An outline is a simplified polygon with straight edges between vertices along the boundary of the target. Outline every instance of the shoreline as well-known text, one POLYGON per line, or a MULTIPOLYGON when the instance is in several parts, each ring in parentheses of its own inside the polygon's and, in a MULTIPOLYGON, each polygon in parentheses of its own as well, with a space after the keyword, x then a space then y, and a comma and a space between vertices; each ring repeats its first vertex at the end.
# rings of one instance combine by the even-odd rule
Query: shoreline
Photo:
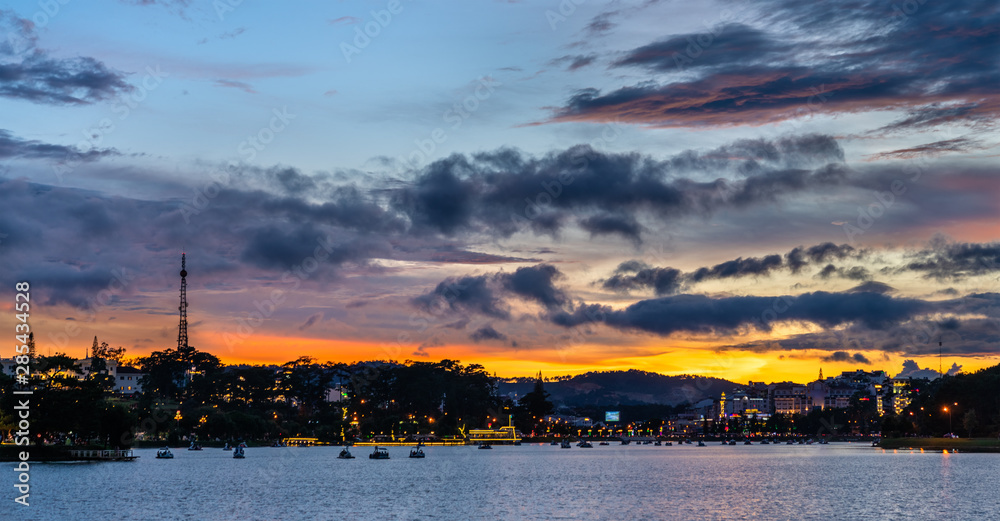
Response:
POLYGON ((880 441, 876 446, 885 449, 917 449, 941 451, 948 450, 948 451, 957 450, 961 452, 994 453, 1000 453, 1000 439, 990 438, 955 439, 945 438, 892 438, 880 441))

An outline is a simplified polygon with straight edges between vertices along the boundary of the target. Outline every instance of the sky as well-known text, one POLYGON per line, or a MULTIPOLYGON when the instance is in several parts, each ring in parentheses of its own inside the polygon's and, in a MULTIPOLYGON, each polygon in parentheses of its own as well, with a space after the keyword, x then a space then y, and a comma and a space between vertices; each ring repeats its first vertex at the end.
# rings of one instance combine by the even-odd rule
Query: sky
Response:
POLYGON ((363 1, 277 3, 254 0, 73 0, 0 3, 0 278, 7 289, 1 322, 14 326, 14 283, 31 282, 31 325, 41 352, 83 356, 95 336, 136 356, 177 346, 180 255, 187 255, 190 344, 230 363, 282 363, 305 355, 324 361, 457 359, 508 376, 630 369, 758 381, 807 380, 859 368, 905 375, 977 370, 1000 362, 1000 132, 1000 5, 991 1, 922 2, 668 1, 363 1))

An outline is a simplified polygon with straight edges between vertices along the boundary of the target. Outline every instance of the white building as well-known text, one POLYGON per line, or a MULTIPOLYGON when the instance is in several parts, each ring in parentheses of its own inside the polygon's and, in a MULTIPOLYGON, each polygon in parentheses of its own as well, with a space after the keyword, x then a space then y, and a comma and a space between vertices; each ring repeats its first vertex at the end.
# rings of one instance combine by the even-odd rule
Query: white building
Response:
MULTIPOLYGON (((146 375, 139 370, 131 367, 119 367, 116 361, 106 359, 106 368, 104 372, 113 378, 115 382, 113 389, 117 393, 129 395, 142 392, 141 378, 146 375)), ((67 370, 50 376, 64 376, 83 380, 87 378, 91 371, 92 358, 73 360, 79 370, 67 370)), ((13 358, 2 358, 0 362, 0 370, 7 375, 14 376, 18 365, 13 358)))
POLYGON ((142 392, 142 386, 141 379, 147 375, 136 368, 128 367, 119 367, 117 371, 114 389, 117 393, 128 395, 134 394, 142 392))

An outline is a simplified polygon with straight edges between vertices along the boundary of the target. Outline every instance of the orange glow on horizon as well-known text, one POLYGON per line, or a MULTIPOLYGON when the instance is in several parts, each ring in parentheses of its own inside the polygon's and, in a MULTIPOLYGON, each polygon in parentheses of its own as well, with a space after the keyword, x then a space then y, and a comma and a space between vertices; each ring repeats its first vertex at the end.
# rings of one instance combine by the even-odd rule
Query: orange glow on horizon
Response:
MULTIPOLYGON (((816 349, 791 351, 779 350, 762 351, 719 349, 724 346, 756 341, 764 342, 806 332, 801 325, 780 325, 769 334, 753 332, 737 337, 715 337, 708 335, 692 335, 677 338, 629 337, 629 343, 610 345, 587 343, 561 348, 557 346, 517 348, 496 344, 447 344, 418 350, 419 343, 401 344, 364 340, 321 338, 258 331, 242 339, 233 337, 233 331, 213 316, 207 324, 193 330, 192 346, 217 356, 226 364, 281 364, 307 355, 319 361, 348 363, 373 360, 424 361, 456 360, 464 364, 478 364, 501 377, 525 377, 541 371, 547 376, 575 375, 592 371, 626 370, 634 369, 669 375, 694 375, 719 378, 742 384, 752 380, 768 382, 789 381, 803 383, 815 380, 821 367, 828 376, 858 369, 883 370, 894 376, 901 371, 903 360, 912 359, 922 368, 938 370, 938 356, 906 356, 878 351, 861 351, 872 364, 822 361, 831 351, 816 349)), ((93 322, 58 320, 48 314, 31 316, 40 354, 54 354, 60 351, 82 359, 95 334, 113 345, 126 345, 128 357, 146 356, 153 351, 173 348, 176 344, 176 325, 165 325, 160 316, 120 313, 118 319, 93 322), (135 338, 137 328, 144 331, 153 341, 129 344, 116 339, 135 338), (81 328, 73 334, 68 328, 72 326, 81 328)), ((967 373, 999 363, 999 357, 945 357, 944 369, 957 362, 967 373)))

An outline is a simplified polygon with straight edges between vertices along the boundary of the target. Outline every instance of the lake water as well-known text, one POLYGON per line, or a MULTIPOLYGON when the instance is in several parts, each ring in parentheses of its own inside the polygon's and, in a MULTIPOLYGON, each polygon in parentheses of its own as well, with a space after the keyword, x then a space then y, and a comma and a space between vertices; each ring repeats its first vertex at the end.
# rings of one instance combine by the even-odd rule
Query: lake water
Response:
POLYGON ((0 519, 43 521, 107 520, 427 520, 762 519, 816 520, 901 519, 984 519, 1000 517, 1000 454, 892 453, 860 444, 827 445, 710 446, 601 446, 566 449, 548 445, 498 446, 489 451, 468 447, 427 447, 427 459, 409 459, 407 447, 389 447, 392 460, 368 460, 369 447, 354 447, 355 460, 336 460, 337 447, 248 448, 246 460, 232 460, 231 453, 216 448, 194 453, 178 448, 174 460, 155 460, 155 449, 140 449, 135 463, 36 464, 32 468, 30 508, 13 503, 14 464, 2 464, 7 483, 0 507, 0 519))

